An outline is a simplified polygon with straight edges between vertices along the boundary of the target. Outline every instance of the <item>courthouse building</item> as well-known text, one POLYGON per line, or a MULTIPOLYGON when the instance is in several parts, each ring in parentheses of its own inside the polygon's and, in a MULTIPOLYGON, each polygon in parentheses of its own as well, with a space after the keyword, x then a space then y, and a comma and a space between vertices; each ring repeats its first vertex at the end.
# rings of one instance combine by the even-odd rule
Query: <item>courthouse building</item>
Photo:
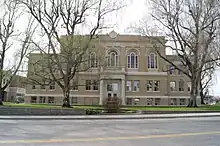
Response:
MULTIPOLYGON (((164 37, 148 37, 137 35, 122 35, 113 31, 105 35, 99 35, 98 40, 94 44, 93 51, 89 51, 89 55, 97 59, 90 64, 91 68, 85 72, 80 72, 73 82, 80 85, 71 89, 70 98, 71 104, 82 105, 94 105, 103 104, 104 100, 109 96, 118 96, 121 100, 123 105, 184 105, 188 104, 189 96, 191 85, 188 78, 180 72, 174 69, 167 63, 163 59, 159 57, 155 50, 155 46, 159 47, 162 54, 165 54, 165 48, 155 40, 158 39, 166 44, 164 37), (104 62, 106 62, 105 66, 99 64, 104 62), (104 58, 104 60, 100 60, 100 58, 104 58)), ((54 83, 45 87, 37 85, 27 85, 26 90, 25 103, 40 103, 61 105, 63 101, 63 94, 61 88, 56 84, 54 83)), ((27 78, 31 76, 30 72, 31 68, 30 62, 40 61, 39 60, 42 54, 34 53, 29 55, 29 72, 27 78)), ((181 64, 175 56, 166 56, 170 59, 174 59, 173 62, 181 64)))

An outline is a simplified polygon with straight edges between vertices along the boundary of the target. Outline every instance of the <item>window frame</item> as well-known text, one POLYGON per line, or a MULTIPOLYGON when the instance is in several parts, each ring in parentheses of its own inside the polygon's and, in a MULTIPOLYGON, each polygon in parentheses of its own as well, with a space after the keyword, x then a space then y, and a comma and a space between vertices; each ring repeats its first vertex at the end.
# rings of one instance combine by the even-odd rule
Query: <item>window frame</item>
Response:
POLYGON ((55 102, 55 97, 51 96, 48 96, 48 104, 54 104, 55 102), (52 102, 51 103, 51 101, 52 101, 52 102))
POLYGON ((71 84, 72 82, 72 86, 71 90, 74 91, 78 91, 78 79, 72 79, 71 84))
POLYGON ((147 105, 151 105, 152 107, 153 103, 153 98, 148 98, 146 99, 147 105))
POLYGON ((192 88, 191 82, 187 82, 187 91, 190 92, 191 92, 192 88))
POLYGON ((37 96, 31 96, 31 103, 37 103, 37 96), (35 100, 32 99, 35 98, 35 100), (36 102, 33 102, 34 101, 36 102))
POLYGON ((179 92, 184 92, 185 90, 185 84, 184 80, 180 79, 178 82, 179 90, 179 92), (183 87, 180 87, 181 84, 183 87))
POLYGON ((92 80, 86 80, 85 83, 85 90, 87 91, 91 91, 92 90, 91 86, 92 82, 92 80))
POLYGON ((138 69, 139 67, 139 63, 138 58, 139 58, 136 52, 130 52, 127 56, 127 68, 130 69, 138 69), (132 59, 133 56, 133 61, 132 59))
POLYGON ((92 80, 92 90, 94 91, 98 91, 99 89, 99 87, 98 80, 92 80))
POLYGON ((157 54, 153 53, 150 53, 148 56, 148 69, 153 70, 158 69, 158 59, 157 54))
POLYGON ((133 91, 135 92, 139 92, 140 90, 140 80, 134 80, 133 83, 133 91), (136 86, 136 90, 135 89, 136 86), (136 82, 136 85, 135 84, 136 82))
POLYGON ((155 105, 160 105, 161 101, 161 98, 155 98, 155 105))
POLYGON ((46 103, 46 97, 44 96, 40 96, 39 99, 39 103, 44 104, 46 103), (43 100, 42 101, 42 99, 43 99, 43 100), (43 101, 45 102, 42 102, 43 101))
POLYGON ((154 81, 152 80, 147 80, 146 87, 147 92, 153 92, 153 85, 154 81), (151 86, 150 84, 151 81, 151 86), (150 85, 150 86, 149 87, 149 85, 150 85), (152 90, 149 90, 150 89, 152 90))
POLYGON ((176 81, 170 81, 169 84, 169 88, 171 92, 176 92, 177 90, 177 85, 176 81), (175 83, 172 85, 175 85, 174 89, 172 91, 171 88, 172 90, 171 83, 175 83))
POLYGON ((92 68, 98 68, 98 63, 97 54, 94 52, 90 52, 89 55, 89 67, 92 68))
POLYGON ((186 105, 186 99, 184 98, 180 98, 180 105, 186 105))
POLYGON ((131 80, 127 80, 126 83, 126 92, 131 92, 132 90, 132 81, 131 80), (127 83, 130 83, 130 86, 128 86, 129 84, 127 83), (128 89, 129 89, 129 90, 128 91, 128 89))
POLYGON ((153 83, 153 92, 159 92, 160 90, 160 81, 158 80, 154 80, 153 83), (157 87, 156 84, 156 83, 158 83, 157 87), (157 89, 157 90, 156 91, 156 89, 157 89))
POLYGON ((107 55, 107 66, 110 67, 118 67, 119 65, 119 56, 118 52, 114 50, 110 50, 107 55), (112 60, 113 58, 114 60, 115 61, 112 60))
POLYGON ((50 83, 49 86, 49 90, 55 90, 55 82, 54 81, 50 83))
POLYGON ((32 89, 36 89, 36 85, 32 85, 32 89))

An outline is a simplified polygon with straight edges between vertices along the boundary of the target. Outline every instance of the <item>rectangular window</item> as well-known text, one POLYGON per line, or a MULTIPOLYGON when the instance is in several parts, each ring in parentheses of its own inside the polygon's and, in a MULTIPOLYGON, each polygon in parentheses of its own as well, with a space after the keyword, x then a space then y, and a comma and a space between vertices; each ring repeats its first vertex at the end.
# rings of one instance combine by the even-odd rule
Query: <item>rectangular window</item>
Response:
POLYGON ((147 105, 153 105, 153 98, 147 98, 147 105))
POLYGON ((127 98, 127 105, 132 105, 132 98, 127 98))
POLYGON ((155 101, 155 105, 160 105, 160 101, 161 99, 160 98, 156 98, 155 101))
POLYGON ((36 89, 36 86, 34 85, 32 85, 32 89, 36 89))
POLYGON ((48 103, 54 103, 55 102, 54 99, 55 101, 54 97, 48 97, 48 103))
POLYGON ((160 89, 160 81, 156 81, 155 79, 154 84, 154 91, 159 91, 160 89))
POLYGON ((134 64, 135 65, 134 55, 131 55, 131 68, 135 68, 134 64))
POLYGON ((146 87, 147 85, 147 91, 153 91, 153 80, 148 80, 147 83, 146 87))
POLYGON ((131 91, 131 81, 127 81, 126 84, 126 91, 131 91))
POLYGON ((191 90, 191 82, 188 82, 187 84, 188 90, 189 93, 191 90))
POLYGON ((185 105, 185 99, 180 99, 180 105, 185 105))
POLYGON ((107 66, 110 67, 111 67, 111 61, 110 56, 107 56, 107 66))
POLYGON ((77 79, 73 79, 72 82, 72 90, 78 90, 78 80, 77 79))
POLYGON ((112 84, 107 84, 107 91, 113 91, 113 89, 112 84))
POLYGON ((42 96, 40 96, 39 103, 46 103, 46 97, 42 96))
POLYGON ((98 80, 93 80, 93 85, 92 83, 93 89, 94 90, 98 90, 99 85, 98 82, 99 84, 98 80))
POLYGON ((31 103, 37 103, 37 96, 31 96, 31 103))
POLYGON ((181 80, 179 82, 179 91, 183 92, 184 90, 184 82, 185 81, 181 80))
POLYGON ((177 101, 176 98, 172 98, 171 100, 170 98, 170 105, 177 105, 177 101))
POLYGON ((76 97, 72 97, 72 104, 78 104, 78 98, 76 97))
POLYGON ((55 82, 51 82, 49 88, 50 90, 54 90, 55 88, 55 82))
POLYGON ((151 67, 150 56, 148 56, 148 67, 150 70, 151 67))
POLYGON ((98 66, 98 62, 97 58, 96 53, 92 52, 91 54, 90 52, 89 60, 89 64, 91 68, 97 68, 98 66))
POLYGON ((148 68, 151 69, 157 69, 157 55, 153 53, 151 53, 148 57, 148 68))
POLYGON ((91 90, 91 80, 86 80, 86 90, 91 90))
POLYGON ((138 68, 138 56, 135 56, 135 68, 138 68))
POLYGON ((128 68, 132 68, 131 67, 130 55, 127 56, 128 62, 128 68))
POLYGON ((133 91, 139 91, 140 87, 140 81, 138 80, 134 80, 134 87, 133 91))
POLYGON ((176 91, 176 82, 175 81, 171 81, 170 84, 170 91, 176 91))

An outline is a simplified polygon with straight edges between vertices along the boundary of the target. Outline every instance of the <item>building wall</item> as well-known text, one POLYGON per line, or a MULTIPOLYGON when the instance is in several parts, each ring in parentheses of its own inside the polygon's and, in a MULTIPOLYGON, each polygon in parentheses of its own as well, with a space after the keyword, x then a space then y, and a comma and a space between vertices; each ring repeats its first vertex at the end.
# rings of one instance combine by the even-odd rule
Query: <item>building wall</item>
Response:
POLYGON ((7 101, 11 101, 9 102, 14 101, 15 101, 16 97, 24 98, 25 97, 26 89, 25 88, 13 87, 9 87, 9 93, 8 91, 7 101))
MULTIPOLYGON (((160 44, 155 43, 153 40, 146 37, 127 35, 119 35, 115 38, 111 38, 107 35, 102 35, 104 36, 100 36, 98 41, 92 42, 95 47, 92 48, 88 51, 97 53, 98 63, 98 67, 94 69, 90 69, 86 72, 80 72, 75 78, 78 83, 78 90, 71 91, 71 100, 73 104, 81 104, 85 105, 94 104, 99 104, 100 92, 100 85, 97 90, 91 90, 89 91, 85 89, 86 80, 101 80, 103 76, 105 76, 112 80, 111 75, 120 77, 125 77, 125 89, 126 87, 126 82, 138 80, 140 82, 139 87, 139 91, 125 91, 126 100, 126 104, 133 105, 157 105, 155 104, 164 105, 180 105, 180 103, 185 105, 188 103, 189 95, 187 83, 189 80, 185 75, 177 73, 170 75, 167 71, 169 68, 168 64, 161 58, 158 55, 155 51, 154 47, 156 46, 161 48, 160 50, 162 54, 165 54, 165 49, 160 46, 160 44), (110 51, 115 51, 118 55, 119 59, 117 67, 111 68, 106 65, 106 57, 110 51), (133 51, 138 57, 138 68, 128 68, 128 55, 133 51), (147 82, 150 81, 159 81, 159 87, 158 91, 147 91, 147 82), (152 54, 153 52, 156 56, 157 68, 149 68, 148 63, 148 56, 152 54), (171 81, 176 81, 176 91, 171 91, 170 86, 171 81), (178 84, 181 79, 184 81, 184 87, 183 91, 179 91, 179 84, 178 84), (139 100, 137 103, 137 99, 139 100)), ((36 103, 42 103, 40 99, 45 97, 45 103, 48 103, 49 99, 48 98, 54 97, 54 101, 50 104, 62 104, 62 100, 63 94, 61 88, 56 84, 54 90, 50 90, 48 85, 45 89, 41 89, 39 85, 35 85, 36 90, 31 88, 34 85, 28 84, 26 88, 26 93, 25 102, 29 103, 34 102, 30 99, 34 97, 36 103)), ((42 60, 42 54, 31 54, 30 57, 28 69, 28 77, 34 76, 30 72, 34 72, 32 63, 37 61, 42 60)))
POLYGON ((2 81, 2 87, 4 86, 10 81, 9 85, 8 85, 4 91, 5 92, 4 95, 4 101, 10 102, 14 100, 14 99, 17 95, 22 94, 23 97, 25 93, 25 88, 26 82, 25 84, 26 77, 24 77, 16 75, 13 77, 11 81, 10 80, 10 79, 12 75, 12 74, 7 73, 9 74, 4 74, 4 77, 2 81))

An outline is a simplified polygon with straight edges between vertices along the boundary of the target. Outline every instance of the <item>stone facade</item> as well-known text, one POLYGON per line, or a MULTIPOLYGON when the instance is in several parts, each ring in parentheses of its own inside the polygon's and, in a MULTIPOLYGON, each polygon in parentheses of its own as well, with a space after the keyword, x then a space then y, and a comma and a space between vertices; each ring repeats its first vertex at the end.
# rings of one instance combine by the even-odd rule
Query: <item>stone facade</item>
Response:
MULTIPOLYGON (((157 54, 154 48, 156 44, 160 49, 161 53, 165 55, 165 49, 155 41, 155 38, 145 37, 137 35, 120 35, 113 31, 106 35, 100 35, 98 41, 94 42, 93 50, 89 53, 97 58, 88 71, 84 72, 80 72, 74 80, 80 85, 84 85, 71 90, 70 98, 71 104, 86 105, 95 105, 102 104, 108 96, 117 96, 121 98, 123 106, 124 105, 187 105, 189 99, 190 83, 188 78, 181 73, 175 70, 168 71, 171 67, 161 58, 157 54), (94 82, 91 86, 90 84, 94 82)), ((63 96, 62 91, 56 83, 54 87, 46 86, 42 89, 39 85, 27 85, 26 90, 25 103, 45 103, 61 105, 63 101, 63 96)), ((35 54, 30 55, 29 62, 28 75, 27 77, 31 76, 30 72, 33 66, 29 64, 32 62, 39 61, 42 54, 35 54)), ((159 39, 165 42, 163 37, 156 38, 159 39)), ((176 63, 178 63, 177 59, 176 63)))
MULTIPOLYGON (((25 85, 26 87, 26 77, 15 75, 8 86, 5 90, 4 96, 4 100, 3 101, 11 102, 16 100, 16 98, 24 98, 26 90, 25 85)), ((2 86, 4 86, 10 79, 11 75, 6 75, 2 82, 2 86)))

